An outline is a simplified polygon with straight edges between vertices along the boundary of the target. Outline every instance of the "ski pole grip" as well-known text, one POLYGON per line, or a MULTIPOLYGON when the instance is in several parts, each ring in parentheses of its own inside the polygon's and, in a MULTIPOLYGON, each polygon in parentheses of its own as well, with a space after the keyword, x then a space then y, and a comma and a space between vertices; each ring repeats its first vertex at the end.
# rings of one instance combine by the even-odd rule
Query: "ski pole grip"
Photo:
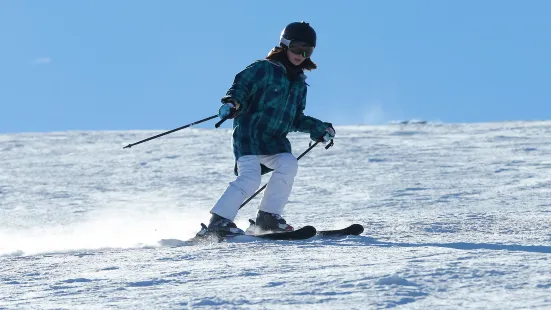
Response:
POLYGON ((221 127, 219 126, 229 118, 225 117, 214 125, 216 126, 214 127, 218 128, 221 127))

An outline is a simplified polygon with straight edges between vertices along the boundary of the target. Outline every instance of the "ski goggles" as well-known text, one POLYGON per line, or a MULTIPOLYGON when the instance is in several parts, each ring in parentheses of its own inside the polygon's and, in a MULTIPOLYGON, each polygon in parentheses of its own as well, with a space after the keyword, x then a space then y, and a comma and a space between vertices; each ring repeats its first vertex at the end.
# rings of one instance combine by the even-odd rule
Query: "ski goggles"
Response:
POLYGON ((312 46, 304 42, 300 41, 291 41, 288 48, 291 52, 297 55, 301 55, 305 58, 310 58, 315 48, 312 46))

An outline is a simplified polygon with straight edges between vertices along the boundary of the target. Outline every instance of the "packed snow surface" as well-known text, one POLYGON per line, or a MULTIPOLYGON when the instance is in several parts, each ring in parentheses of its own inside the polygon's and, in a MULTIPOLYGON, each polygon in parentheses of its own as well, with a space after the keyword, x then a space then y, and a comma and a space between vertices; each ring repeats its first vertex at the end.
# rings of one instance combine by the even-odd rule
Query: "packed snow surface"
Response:
MULTIPOLYGON (((189 128, 124 150, 123 146, 156 135, 163 131, 21 133, 0 135, 0 309, 9 309, 283 309, 374 309, 395 307, 405 309, 551 309, 551 121, 462 124, 397 123, 384 126, 358 126, 336 127, 335 146, 326 150, 320 143, 299 161, 299 172, 284 216, 294 227, 312 225, 319 229, 334 229, 358 222, 366 227, 363 235, 340 238, 314 238, 303 241, 263 241, 246 239, 192 246, 182 242, 190 238, 208 221, 210 208, 234 176, 230 129, 189 128)), ((246 229, 248 219, 254 217, 261 194, 243 208, 235 222, 246 229)), ((295 132, 290 137, 296 157, 309 147, 309 135, 295 132)))

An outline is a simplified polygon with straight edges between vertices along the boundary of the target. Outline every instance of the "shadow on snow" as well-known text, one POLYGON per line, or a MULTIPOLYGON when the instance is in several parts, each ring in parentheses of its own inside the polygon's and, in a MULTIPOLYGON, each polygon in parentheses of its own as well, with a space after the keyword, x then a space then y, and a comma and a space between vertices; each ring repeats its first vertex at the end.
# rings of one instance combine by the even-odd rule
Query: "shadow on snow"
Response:
MULTIPOLYGON (((366 236, 329 237, 321 237, 317 236, 311 239, 295 241, 271 240, 262 240, 252 237, 244 236, 227 242, 234 243, 253 243, 258 242, 285 245, 299 245, 303 247, 330 246, 365 246, 388 247, 418 248, 423 247, 433 247, 448 248, 460 250, 481 250, 504 251, 513 251, 537 253, 551 253, 551 246, 526 245, 508 244, 476 243, 461 242, 447 243, 418 243, 388 242, 380 241, 374 238, 366 236)), ((175 239, 164 240, 162 245, 172 247, 195 245, 194 243, 175 239)), ((211 242, 206 243, 212 245, 218 242, 211 242)))
POLYGON ((435 247, 448 248, 460 250, 482 250, 505 251, 515 251, 537 253, 551 253, 551 246, 528 245, 506 244, 478 243, 459 242, 449 243, 413 243, 391 242, 378 241, 377 239, 365 236, 359 236, 355 237, 350 237, 345 240, 349 241, 353 241, 353 243, 342 244, 342 240, 337 239, 333 240, 329 239, 325 240, 320 238, 321 245, 359 246, 358 245, 368 246, 389 247, 406 247, 410 248, 421 247, 435 247))

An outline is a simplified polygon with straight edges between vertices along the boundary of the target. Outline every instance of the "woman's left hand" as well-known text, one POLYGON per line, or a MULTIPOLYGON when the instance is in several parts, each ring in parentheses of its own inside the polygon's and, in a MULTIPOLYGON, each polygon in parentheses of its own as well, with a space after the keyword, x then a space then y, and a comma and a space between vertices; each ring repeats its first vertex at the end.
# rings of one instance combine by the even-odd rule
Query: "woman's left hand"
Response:
POLYGON ((318 142, 327 142, 335 138, 336 133, 335 129, 334 129, 331 124, 326 130, 324 135, 320 138, 318 142))

